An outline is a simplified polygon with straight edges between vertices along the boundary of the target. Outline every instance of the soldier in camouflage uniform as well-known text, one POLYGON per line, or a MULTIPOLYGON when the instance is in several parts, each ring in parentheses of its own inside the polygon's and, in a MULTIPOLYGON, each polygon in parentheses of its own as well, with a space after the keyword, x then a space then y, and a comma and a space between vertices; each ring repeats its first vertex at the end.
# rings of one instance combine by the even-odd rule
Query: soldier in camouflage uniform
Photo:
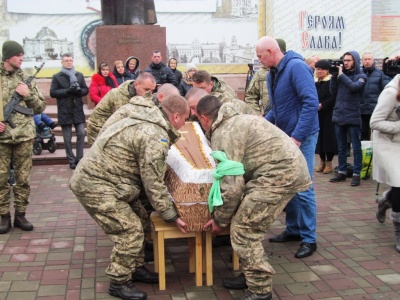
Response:
MULTIPOLYGON (((235 176, 225 176, 220 180, 221 193, 223 201, 222 206, 215 207, 213 219, 206 223, 205 227, 212 226, 213 233, 218 233, 221 229, 230 226, 231 240, 232 246, 241 260, 246 282, 249 290, 243 296, 236 299, 257 300, 272 299, 272 276, 275 272, 266 259, 262 243, 266 231, 282 211, 285 206, 297 192, 307 190, 312 185, 306 162, 300 150, 283 131, 260 117, 240 114, 235 109, 230 102, 222 105, 215 96, 206 96, 200 100, 197 110, 202 127, 206 130, 211 138, 211 146, 213 150, 223 151, 228 159, 243 164, 245 175, 235 176)), ((236 288, 230 284, 238 280, 224 279, 224 286, 236 288)))
POLYGON ((137 203, 141 192, 146 194, 152 206, 166 222, 176 222, 179 229, 183 232, 186 225, 179 217, 174 207, 164 182, 164 177, 167 167, 165 161, 170 145, 176 141, 180 136, 177 130, 184 125, 185 121, 189 114, 189 110, 186 100, 180 96, 169 96, 163 100, 160 110, 153 102, 140 97, 134 98, 130 104, 129 116, 107 127, 98 137, 87 154, 82 160, 76 169, 70 181, 70 188, 90 215, 111 239, 114 243, 111 262, 105 271, 111 282, 109 290, 109 294, 125 299, 146 299, 146 293, 136 288, 132 282, 139 281, 150 283, 158 282, 158 275, 146 269, 143 265, 143 254, 144 234, 140 218, 136 215, 132 207, 137 203))
POLYGON ((270 107, 270 103, 266 81, 266 76, 268 72, 266 68, 262 66, 254 75, 246 91, 244 100, 252 109, 256 111, 261 115, 265 115, 269 111, 270 107))
POLYGON ((24 51, 21 45, 14 41, 7 41, 3 44, 2 53, 2 62, 0 66, 0 103, 1 101, 0 109, 3 110, 7 105, 15 92, 24 97, 19 104, 20 106, 33 109, 32 115, 28 115, 17 112, 12 115, 12 121, 17 127, 12 129, 7 123, 0 122, 0 211, 1 218, 0 234, 7 233, 11 227, 10 204, 10 189, 8 185, 8 176, 10 172, 10 163, 11 157, 13 154, 16 184, 13 189, 15 213, 14 226, 27 231, 33 230, 33 225, 25 218, 25 214, 29 200, 30 188, 29 181, 30 173, 32 166, 32 143, 36 133, 33 115, 40 113, 45 109, 46 105, 45 100, 34 79, 29 87, 24 83, 30 75, 24 72, 20 69, 24 56, 24 51))
POLYGON ((155 87, 155 79, 150 73, 141 73, 136 80, 130 80, 123 83, 117 88, 110 91, 95 108, 89 117, 87 123, 87 132, 88 142, 92 145, 105 122, 116 110, 129 101, 133 97, 137 95, 139 96, 143 96, 151 101, 152 99, 152 92, 155 87))
POLYGON ((203 70, 199 70, 194 73, 192 78, 193 82, 193 87, 196 87, 204 89, 211 95, 215 96, 223 103, 231 101, 233 99, 237 99, 237 96, 235 92, 223 79, 219 79, 215 77, 210 75, 207 71, 203 70))
MULTIPOLYGON (((191 113, 191 119, 195 121, 198 121, 197 110, 197 105, 201 98, 208 95, 209 94, 206 90, 201 88, 194 87, 189 90, 185 97, 187 99, 191 113)), ((241 100, 234 98, 232 98, 228 101, 227 99, 225 103, 231 103, 239 113, 244 114, 258 115, 259 114, 255 111, 248 105, 241 100)))

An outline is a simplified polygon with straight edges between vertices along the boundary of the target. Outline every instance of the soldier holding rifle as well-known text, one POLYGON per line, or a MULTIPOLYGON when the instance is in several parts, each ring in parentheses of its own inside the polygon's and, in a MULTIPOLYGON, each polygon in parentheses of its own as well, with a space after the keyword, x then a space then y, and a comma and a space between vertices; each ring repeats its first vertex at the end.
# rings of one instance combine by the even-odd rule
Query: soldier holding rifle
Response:
POLYGON ((33 114, 39 114, 45 109, 46 105, 45 99, 31 76, 20 69, 24 58, 24 52, 23 47, 18 43, 12 40, 4 42, 2 49, 2 61, 0 67, 0 140, 0 214, 1 218, 0 227, 0 234, 5 234, 10 230, 11 226, 10 203, 10 190, 8 184, 8 176, 10 169, 10 163, 11 157, 13 154, 16 185, 13 187, 15 213, 14 226, 26 231, 33 230, 33 225, 25 218, 25 214, 29 200, 30 188, 29 181, 30 171, 32 167, 32 141, 36 134, 33 114), (19 105, 14 105, 10 117, 6 112, 10 110, 10 103, 16 103, 19 105))

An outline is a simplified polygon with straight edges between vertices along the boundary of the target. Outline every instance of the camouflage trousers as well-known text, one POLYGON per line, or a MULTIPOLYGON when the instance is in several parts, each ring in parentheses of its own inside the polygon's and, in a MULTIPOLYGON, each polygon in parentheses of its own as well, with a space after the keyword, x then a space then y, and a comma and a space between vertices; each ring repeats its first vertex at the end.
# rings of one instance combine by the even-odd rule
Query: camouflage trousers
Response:
MULTIPOLYGON (((90 196, 76 194, 77 198, 89 214, 103 230, 114 243, 110 259, 110 263, 106 270, 106 274, 112 282, 121 283, 125 282, 131 279, 131 274, 136 268, 144 265, 144 235, 142 221, 134 211, 131 204, 117 199, 111 195, 100 194, 96 195, 91 194, 90 196)), ((140 200, 134 200, 135 205, 135 209, 140 208, 141 212, 146 209, 140 207, 140 200)))
POLYGON ((282 195, 282 199, 278 202, 268 202, 267 200, 261 201, 252 199, 250 195, 245 196, 231 222, 231 241, 233 249, 235 250, 241 261, 247 284, 250 291, 256 294, 265 294, 272 291, 272 276, 275 272, 272 266, 268 263, 262 241, 267 230, 282 211, 285 206, 292 198, 295 194, 282 195))
POLYGON ((7 214, 10 210, 10 204, 11 198, 10 193, 10 189, 8 182, 10 171, 10 166, 11 156, 13 156, 14 173, 16 184, 13 188, 14 200, 14 207, 16 211, 25 212, 29 202, 30 188, 30 172, 32 168, 32 146, 33 148, 32 140, 27 141, 14 144, 0 143, 0 214, 7 214))

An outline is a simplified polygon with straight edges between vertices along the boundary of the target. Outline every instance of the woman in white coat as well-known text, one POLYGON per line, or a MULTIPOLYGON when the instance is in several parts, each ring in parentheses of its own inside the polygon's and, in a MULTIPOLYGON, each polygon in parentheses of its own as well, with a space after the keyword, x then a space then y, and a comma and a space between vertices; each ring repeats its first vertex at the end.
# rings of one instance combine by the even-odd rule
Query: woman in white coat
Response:
POLYGON ((392 187, 383 193, 383 197, 378 200, 378 207, 377 218, 382 224, 385 220, 385 215, 386 209, 392 207, 391 218, 394 224, 395 232, 396 251, 400 253, 400 160, 399 156, 400 150, 400 75, 396 75, 380 94, 377 105, 373 112, 370 122, 370 126, 373 131, 373 178, 380 183, 384 183, 392 187))

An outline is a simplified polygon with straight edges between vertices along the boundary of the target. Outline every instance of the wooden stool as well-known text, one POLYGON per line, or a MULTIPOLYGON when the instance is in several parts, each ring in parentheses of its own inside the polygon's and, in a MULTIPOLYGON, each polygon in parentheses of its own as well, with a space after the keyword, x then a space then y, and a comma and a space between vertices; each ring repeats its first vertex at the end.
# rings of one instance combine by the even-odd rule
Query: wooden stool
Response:
POLYGON ((165 240, 175 238, 189 238, 190 262, 189 264, 191 272, 195 271, 195 278, 196 286, 202 286, 202 263, 203 265, 202 256, 202 232, 194 232, 182 233, 174 223, 167 223, 163 220, 162 220, 158 214, 152 214, 150 218, 153 225, 152 232, 153 232, 154 254, 154 269, 159 275, 159 290, 166 290, 165 254, 165 240))
MULTIPOLYGON (((212 258, 212 239, 213 239, 211 231, 206 231, 204 240, 205 240, 204 254, 202 255, 205 257, 204 262, 204 268, 206 276, 206 285, 208 286, 212 286, 213 284, 212 258)), ((235 251, 233 249, 232 254, 232 267, 235 271, 239 270, 239 258, 235 251)), ((229 228, 225 229, 220 235, 225 235, 229 234, 229 228)))

